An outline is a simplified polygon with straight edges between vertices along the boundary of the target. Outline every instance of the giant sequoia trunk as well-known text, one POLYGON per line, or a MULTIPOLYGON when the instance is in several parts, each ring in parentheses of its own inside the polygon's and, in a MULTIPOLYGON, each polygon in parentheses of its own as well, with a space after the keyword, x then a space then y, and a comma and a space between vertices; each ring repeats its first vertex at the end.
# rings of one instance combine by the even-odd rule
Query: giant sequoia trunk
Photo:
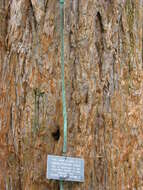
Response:
MULTIPOLYGON (((143 190, 143 94, 142 33, 143 13, 142 0, 65 0, 64 18, 65 56, 65 76, 66 94, 68 117, 68 147, 67 156, 83 157, 85 161, 85 183, 64 183, 64 190, 143 190)), ((59 0, 0 0, 0 190, 59 190, 59 183, 55 181, 46 180, 46 164, 47 154, 52 154, 61 155, 63 142, 63 127, 61 85, 60 50, 60 21, 59 0)))

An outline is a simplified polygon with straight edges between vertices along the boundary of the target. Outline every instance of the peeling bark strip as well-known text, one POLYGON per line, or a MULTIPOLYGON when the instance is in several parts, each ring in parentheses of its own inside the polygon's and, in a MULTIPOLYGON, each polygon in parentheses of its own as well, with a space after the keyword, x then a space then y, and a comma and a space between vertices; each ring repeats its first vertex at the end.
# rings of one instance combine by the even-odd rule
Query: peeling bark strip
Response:
POLYGON ((32 2, 33 1, 29 0, 30 6, 30 11, 31 11, 34 22, 33 21, 35 31, 37 31, 37 23, 34 10, 32 3, 32 2))
POLYGON ((35 98, 35 115, 34 119, 35 117, 34 122, 34 128, 37 129, 39 128, 39 97, 37 89, 36 88, 34 92, 35 98))
POLYGON ((39 116, 40 112, 39 114, 40 106, 40 97, 43 97, 44 93, 45 92, 40 92, 40 90, 36 88, 35 90, 34 88, 34 96, 35 102, 34 103, 35 107, 34 105, 35 109, 34 118, 34 131, 37 130, 35 131, 39 130, 40 125, 39 120, 39 116))
MULTIPOLYGON (((143 5, 141 0, 109 0, 93 0, 87 1, 72 0, 66 1, 64 10, 65 18, 64 22, 65 26, 65 31, 64 35, 65 43, 65 75, 68 109, 68 156, 83 157, 85 161, 85 183, 81 184, 72 183, 65 183, 64 188, 68 190, 103 190, 142 189, 143 170, 142 151, 143 138, 142 134, 143 128, 143 69, 143 5)), ((55 181, 50 181, 46 180, 46 162, 47 154, 61 155, 62 151, 63 137, 63 122, 62 111, 61 94, 60 49, 60 22, 59 1, 55 0, 50 1, 46 0, 1 0, 0 3, 0 190, 12 189, 17 190, 58 190, 59 184, 55 181)))

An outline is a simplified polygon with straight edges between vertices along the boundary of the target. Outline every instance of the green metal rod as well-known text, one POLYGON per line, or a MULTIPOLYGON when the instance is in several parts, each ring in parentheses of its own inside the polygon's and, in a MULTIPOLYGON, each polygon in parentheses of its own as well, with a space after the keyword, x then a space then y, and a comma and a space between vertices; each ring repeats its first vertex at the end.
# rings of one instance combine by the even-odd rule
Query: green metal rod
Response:
POLYGON ((63 4, 64 4, 64 0, 60 0, 60 3, 63 4))
POLYGON ((60 190, 64 190, 63 187, 63 181, 60 181, 60 190))
MULTIPOLYGON (((64 126, 64 136, 63 149, 63 153, 66 153, 67 149, 67 118, 66 103, 66 97, 65 86, 64 71, 64 21, 63 23, 64 19, 64 0, 60 0, 60 28, 61 44, 61 70, 62 86, 62 98, 63 110, 64 126)), ((61 179, 60 184, 60 190, 64 190, 63 186, 63 182, 61 179)))
POLYGON ((64 30, 63 26, 64 28, 64 22, 63 24, 64 18, 64 12, 63 14, 64 10, 63 11, 64 4, 64 0, 60 0, 60 15, 61 17, 60 21, 60 25, 61 41, 61 69, 62 85, 62 96, 63 110, 64 126, 64 138, 63 149, 63 153, 66 153, 67 149, 67 118, 66 103, 66 97, 65 86, 64 71, 64 30))

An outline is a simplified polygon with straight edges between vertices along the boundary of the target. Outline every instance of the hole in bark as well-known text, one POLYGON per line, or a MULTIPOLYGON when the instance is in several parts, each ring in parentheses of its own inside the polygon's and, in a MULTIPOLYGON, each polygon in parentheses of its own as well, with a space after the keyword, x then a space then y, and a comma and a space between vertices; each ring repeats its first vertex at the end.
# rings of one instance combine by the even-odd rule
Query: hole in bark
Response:
POLYGON ((58 141, 60 137, 60 131, 59 127, 55 130, 57 131, 52 132, 52 137, 53 137, 55 141, 58 141))

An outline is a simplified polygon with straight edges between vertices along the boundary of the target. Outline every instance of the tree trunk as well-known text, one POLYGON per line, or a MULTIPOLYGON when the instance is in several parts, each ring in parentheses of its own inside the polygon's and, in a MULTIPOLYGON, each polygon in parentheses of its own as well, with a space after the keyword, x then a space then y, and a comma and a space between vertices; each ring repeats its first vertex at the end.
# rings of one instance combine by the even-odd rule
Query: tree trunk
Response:
MULTIPOLYGON (((65 75, 66 95, 68 118, 68 156, 81 157, 85 160, 85 183, 78 183, 64 182, 64 190, 143 190, 143 85, 143 48, 143 35, 142 31, 143 19, 142 13, 143 9, 142 0, 65 0, 64 18, 65 58, 65 75)), ((58 0, 0 0, 0 7, 0 117, 0 189, 5 190, 59 190, 59 181, 46 180, 46 162, 48 154, 62 155, 63 141, 63 122, 62 109, 61 86, 60 43, 60 12, 58 0)))

